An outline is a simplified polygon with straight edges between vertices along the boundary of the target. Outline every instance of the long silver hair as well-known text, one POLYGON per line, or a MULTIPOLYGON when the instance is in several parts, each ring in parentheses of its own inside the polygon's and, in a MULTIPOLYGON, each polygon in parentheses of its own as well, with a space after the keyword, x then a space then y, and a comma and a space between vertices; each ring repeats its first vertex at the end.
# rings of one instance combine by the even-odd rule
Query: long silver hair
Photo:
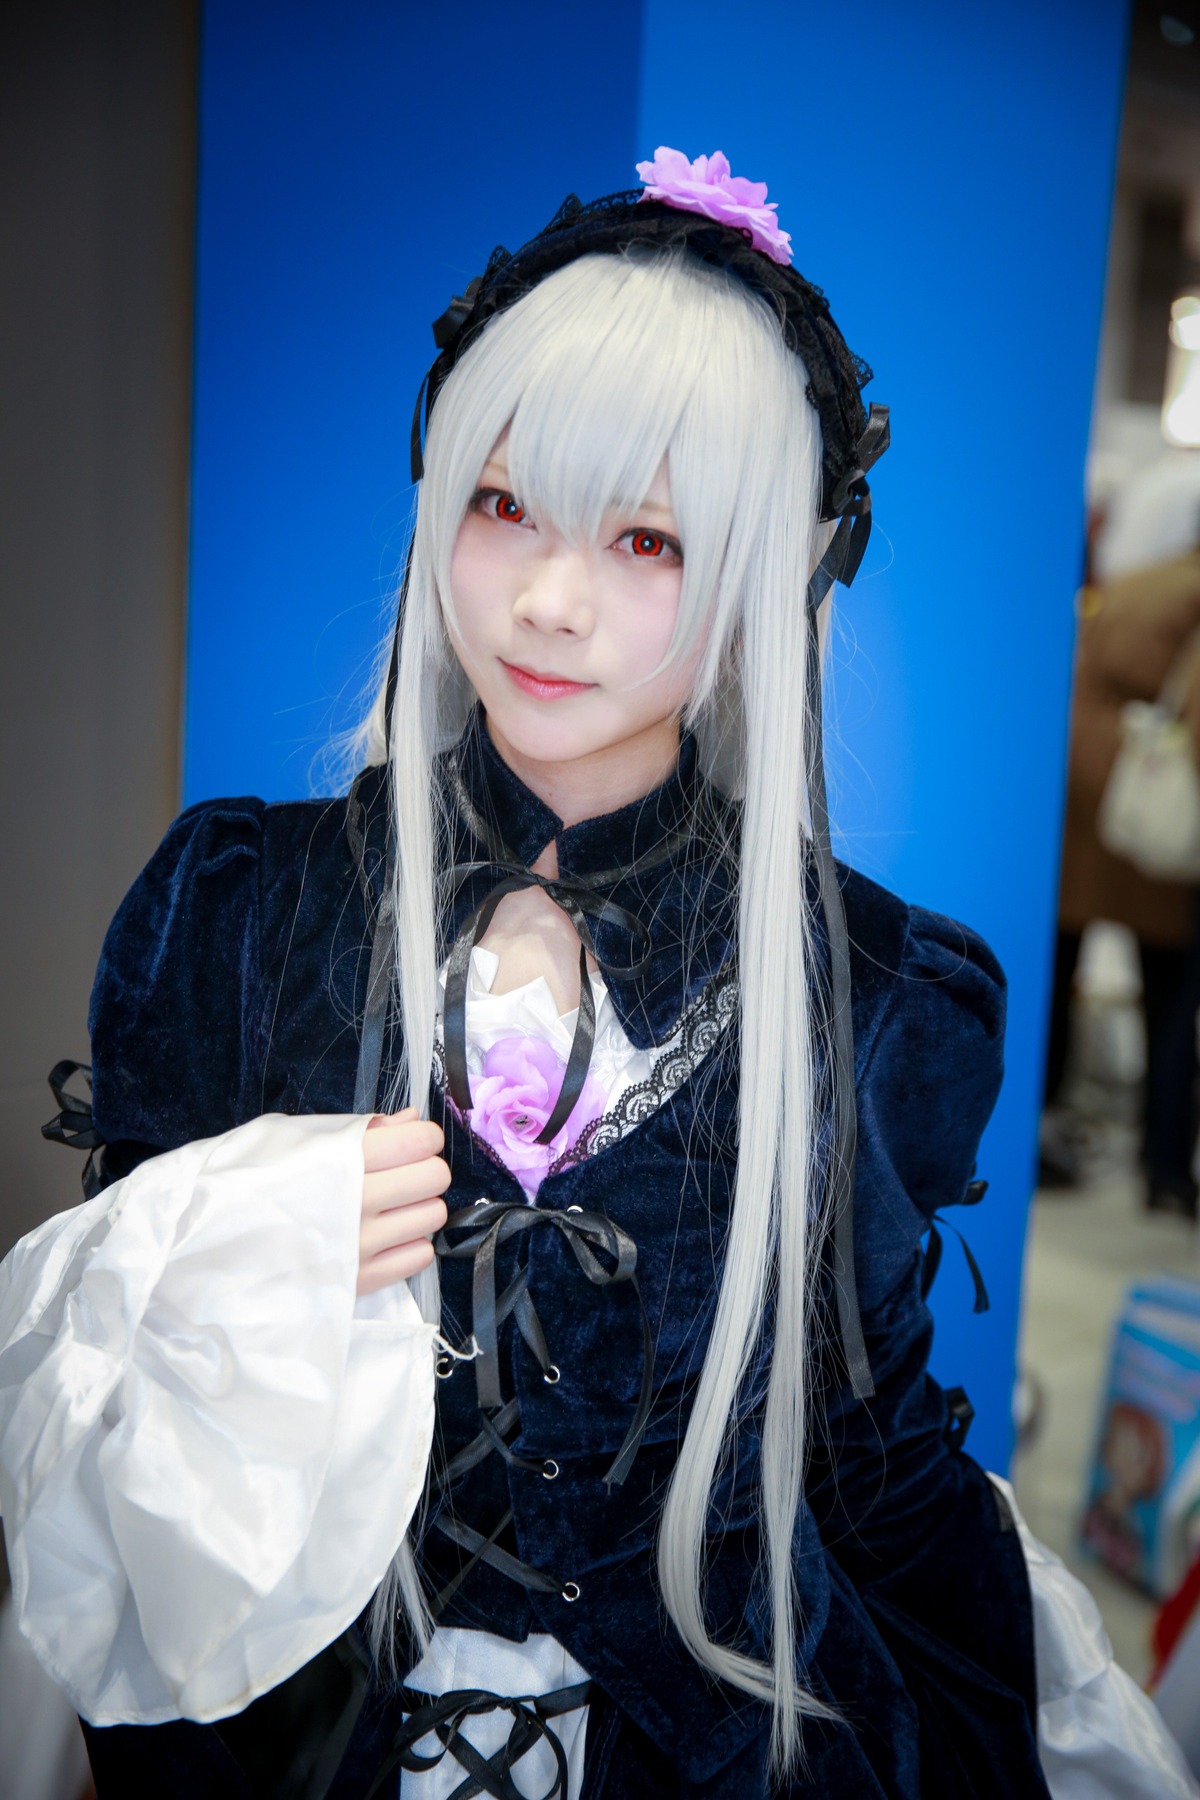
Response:
MULTIPOLYGON (((390 1102, 426 1109, 434 1038, 439 909, 444 899, 446 822, 437 815, 434 756, 458 735, 471 697, 454 654, 454 600, 449 577, 454 540, 485 461, 505 428, 512 485, 532 514, 573 539, 593 542, 609 509, 635 510, 665 456, 685 553, 681 603, 665 666, 703 647, 685 721, 696 731, 706 773, 741 802, 738 937, 741 1066, 736 1182, 711 1337, 661 1519, 657 1567, 663 1600, 680 1637, 702 1667, 772 1706, 775 1764, 787 1767, 800 1752, 800 1718, 830 1711, 799 1682, 796 1655, 799 1609, 793 1560, 808 1424, 809 1345, 822 1213, 817 1138, 812 939, 804 891, 806 583, 826 537, 817 522, 821 440, 803 363, 788 349, 769 306, 733 277, 679 251, 584 256, 551 275, 490 323, 446 380, 431 420, 404 606, 389 745, 382 690, 363 731, 363 761, 392 763, 396 843, 397 987, 406 1064, 390 1102), (704 1611, 707 1520, 712 1491, 730 1453, 746 1380, 769 1315, 772 1343, 762 1442, 760 1513, 773 1614, 769 1663, 713 1638, 704 1611)), ((429 1628, 407 1544, 376 1604, 381 1635, 401 1598, 420 1633, 429 1628)), ((426 1317, 438 1316, 436 1267, 414 1283, 426 1317)))

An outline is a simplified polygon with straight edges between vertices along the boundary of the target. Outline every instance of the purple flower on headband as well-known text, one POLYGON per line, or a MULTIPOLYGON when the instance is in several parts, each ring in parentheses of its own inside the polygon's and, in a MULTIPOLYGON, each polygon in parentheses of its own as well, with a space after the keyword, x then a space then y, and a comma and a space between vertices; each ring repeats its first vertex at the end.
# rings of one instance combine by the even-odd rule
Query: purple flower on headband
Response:
POLYGON ((749 231, 754 246, 782 265, 792 263, 791 236, 780 230, 775 216, 777 205, 766 201, 767 185, 732 176, 727 158, 719 150, 710 157, 700 155, 693 164, 681 151, 659 146, 653 161, 637 163, 637 172, 646 186, 642 199, 658 199, 675 208, 700 213, 716 221, 749 231))
POLYGON ((598 1082, 588 1076, 581 1094, 566 1123, 547 1145, 534 1141, 549 1118, 561 1088, 566 1065, 552 1047, 541 1039, 513 1036, 496 1041, 484 1056, 483 1074, 472 1081, 471 1127, 494 1151, 514 1175, 531 1198, 552 1163, 575 1143, 586 1126, 603 1114, 606 1095, 598 1082))

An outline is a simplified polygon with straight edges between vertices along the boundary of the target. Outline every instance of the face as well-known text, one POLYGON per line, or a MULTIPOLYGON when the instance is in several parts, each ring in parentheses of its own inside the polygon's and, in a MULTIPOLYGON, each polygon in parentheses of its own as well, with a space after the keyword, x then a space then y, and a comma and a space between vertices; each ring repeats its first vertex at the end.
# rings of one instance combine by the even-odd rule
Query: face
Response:
POLYGON ((490 455, 457 537, 450 568, 456 620, 455 650, 484 707, 492 740, 505 760, 567 823, 616 808, 650 791, 669 774, 678 753, 680 713, 690 691, 699 653, 664 673, 653 674, 671 642, 680 600, 683 558, 665 461, 634 514, 607 514, 595 545, 573 545, 531 515, 511 485, 503 437, 490 455))

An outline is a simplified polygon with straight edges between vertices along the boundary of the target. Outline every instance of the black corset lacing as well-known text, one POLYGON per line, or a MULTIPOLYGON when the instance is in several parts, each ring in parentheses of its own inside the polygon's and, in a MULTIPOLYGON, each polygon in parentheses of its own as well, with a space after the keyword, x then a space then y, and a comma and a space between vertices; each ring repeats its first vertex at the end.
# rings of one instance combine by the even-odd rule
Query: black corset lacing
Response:
MULTIPOLYGON (((509 1441, 521 1424, 518 1398, 504 1400, 500 1384, 498 1328, 511 1316, 549 1385, 560 1380, 528 1287, 528 1271, 522 1268, 498 1295, 495 1261, 499 1245, 522 1233, 545 1226, 561 1232, 587 1279, 598 1286, 627 1281, 637 1297, 641 1318, 643 1363, 639 1401, 623 1443, 603 1480, 618 1485, 629 1472, 644 1432, 651 1405, 652 1343, 649 1318, 636 1281, 636 1245, 630 1236, 601 1215, 574 1206, 563 1211, 542 1210, 524 1202, 482 1201, 454 1212, 434 1242, 439 1257, 473 1260, 473 1356, 481 1430, 431 1475, 431 1488, 441 1495, 493 1453, 511 1467, 553 1481, 560 1472, 555 1459, 519 1456, 509 1441)), ((513 1697, 481 1689, 457 1690, 435 1697, 404 1686, 399 1694, 407 1716, 379 1780, 398 1767, 412 1771, 431 1769, 448 1752, 467 1773, 451 1800, 487 1794, 502 1800, 522 1800, 508 1772, 540 1740, 546 1740, 554 1756, 555 1774, 542 1800, 567 1796, 567 1765, 562 1745, 548 1721, 589 1704, 593 1684, 587 1680, 540 1695, 513 1697), (486 1759, 460 1731, 465 1718, 499 1710, 507 1710, 513 1717, 507 1741, 486 1759), (415 1745, 430 1733, 439 1738, 441 1749, 427 1756, 415 1745)), ((479 1562, 530 1591, 575 1602, 580 1596, 579 1584, 532 1566, 498 1542, 514 1521, 510 1506, 487 1534, 473 1529, 444 1508, 432 1519, 432 1527, 469 1554, 460 1568, 429 1602, 435 1622, 479 1562)), ((437 1367, 440 1377, 450 1376, 461 1357, 444 1352, 437 1367)))
MULTIPOLYGON (((467 1346, 439 1357, 438 1374, 445 1379, 462 1359, 474 1364, 480 1431, 430 1476, 431 1490, 442 1496, 493 1453, 511 1467, 552 1480, 560 1473, 554 1458, 524 1458, 511 1447, 520 1427, 519 1401, 502 1395, 498 1332, 510 1316, 549 1386, 560 1379, 529 1289, 528 1269, 521 1268, 499 1293, 495 1258, 503 1243, 543 1227, 559 1231, 587 1280, 597 1288, 627 1282, 638 1302, 643 1363, 638 1401, 623 1442, 603 1478, 610 1487, 626 1480, 640 1445, 652 1406, 653 1334, 636 1275, 637 1247, 631 1235, 602 1215, 573 1205, 561 1211, 486 1199, 452 1213, 433 1243, 441 1258, 472 1261, 472 1336, 467 1346)), ((498 878, 455 936, 447 967, 444 1031, 448 1093, 460 1116, 472 1109, 466 1050, 466 997, 471 955, 505 894, 536 885, 567 914, 580 938, 580 1001, 575 1032, 560 1093, 536 1142, 550 1142, 570 1116, 581 1094, 593 1048, 596 1012, 588 970, 588 953, 609 978, 637 979, 649 965, 650 937, 642 921, 598 891, 667 863, 695 836, 695 826, 678 830, 628 865, 590 877, 543 877, 524 867, 472 805, 456 765, 450 765, 451 789, 462 819, 488 852, 486 859, 455 864, 449 879, 455 892, 482 873, 498 878), (588 919, 619 929, 630 947, 626 961, 617 965, 598 954, 588 919)), ((543 1800, 567 1795, 567 1766, 561 1743, 548 1721, 588 1704, 593 1685, 587 1680, 546 1694, 514 1697, 474 1688, 433 1697, 405 1686, 398 1693, 407 1717, 371 1790, 377 1794, 394 1770, 428 1771, 449 1752, 466 1772, 451 1800, 487 1794, 502 1800, 522 1800, 509 1771, 541 1739, 554 1753, 555 1777, 543 1800), (465 1719, 501 1709, 513 1715, 508 1740, 485 1759, 460 1730, 465 1719), (415 1745, 431 1733, 441 1742, 438 1751, 423 1755, 415 1745)), ((464 1524, 445 1506, 430 1524, 468 1556, 428 1605, 435 1622, 479 1562, 532 1592, 556 1596, 571 1604, 581 1596, 578 1584, 524 1562, 499 1542, 514 1521, 509 1507, 487 1534, 464 1524)), ((356 1094, 359 1111, 371 1110, 377 1094, 385 1029, 394 924, 390 917, 391 882, 386 878, 376 923, 356 1094)))

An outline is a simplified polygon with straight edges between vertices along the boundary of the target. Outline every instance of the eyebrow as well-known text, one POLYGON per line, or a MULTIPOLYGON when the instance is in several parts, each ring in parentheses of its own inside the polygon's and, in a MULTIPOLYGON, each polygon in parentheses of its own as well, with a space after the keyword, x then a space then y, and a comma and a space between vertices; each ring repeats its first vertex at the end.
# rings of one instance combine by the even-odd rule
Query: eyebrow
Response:
POLYGON ((654 515, 666 522, 675 523, 675 516, 672 508, 657 502, 644 500, 634 511, 637 516, 648 515, 654 515))

